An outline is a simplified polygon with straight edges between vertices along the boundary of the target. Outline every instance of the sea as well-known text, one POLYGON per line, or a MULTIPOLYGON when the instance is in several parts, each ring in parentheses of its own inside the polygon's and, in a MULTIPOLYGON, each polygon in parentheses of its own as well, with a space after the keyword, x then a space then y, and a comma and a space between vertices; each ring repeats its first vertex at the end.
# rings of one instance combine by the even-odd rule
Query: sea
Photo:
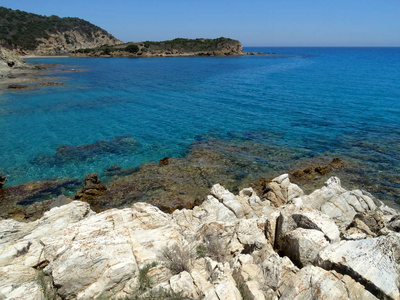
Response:
POLYGON ((268 177, 269 168, 276 173, 289 171, 268 163, 272 161, 306 160, 319 157, 332 158, 337 157, 356 166, 364 180, 359 188, 371 189, 382 200, 399 201, 400 191, 400 48, 369 48, 245 47, 243 51, 270 53, 274 54, 228 57, 95 58, 31 58, 26 61, 33 63, 57 64, 49 73, 49 81, 63 82, 64 86, 49 86, 31 90, 0 93, 0 170, 8 179, 6 186, 15 185, 35 180, 58 177, 83 178, 87 173, 96 172, 102 177, 106 169, 117 164, 124 168, 133 168, 149 162, 156 162, 165 157, 185 157, 191 144, 200 140, 219 139, 237 143, 247 141, 279 150, 272 153, 277 157, 258 157, 256 163, 265 165, 264 175, 268 177))

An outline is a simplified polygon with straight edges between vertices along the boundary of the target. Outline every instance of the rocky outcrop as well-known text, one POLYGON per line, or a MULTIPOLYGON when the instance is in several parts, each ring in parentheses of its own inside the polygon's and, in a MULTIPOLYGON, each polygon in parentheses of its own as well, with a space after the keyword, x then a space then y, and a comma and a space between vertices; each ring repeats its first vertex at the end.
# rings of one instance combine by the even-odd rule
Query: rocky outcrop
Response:
POLYGON ((74 197, 74 199, 84 201, 89 203, 93 202, 95 198, 99 195, 104 194, 107 189, 107 187, 103 184, 101 182, 99 178, 97 173, 91 173, 86 175, 84 185, 81 189, 79 189, 74 197))
POLYGON ((216 39, 205 39, 201 38, 197 39, 191 39, 177 38, 173 40, 154 42, 149 41, 136 43, 130 43, 113 46, 104 46, 93 49, 93 48, 77 50, 72 53, 71 56, 88 57, 166 57, 189 56, 234 56, 245 55, 241 44, 239 41, 228 38, 221 37, 216 39))
POLYGON ((103 30, 100 30, 88 32, 84 32, 77 30, 69 30, 67 31, 57 32, 48 34, 47 38, 38 38, 38 44, 35 50, 31 51, 32 54, 39 55, 51 55, 64 54, 69 53, 78 49, 90 48, 94 48, 103 45, 112 45, 119 44, 123 43, 109 34, 105 34, 103 30))
POLYGON ((112 45, 122 43, 109 33, 101 28, 87 21, 78 18, 68 17, 61 18, 55 15, 49 16, 39 15, 18 10, 13 10, 0 6, 0 14, 2 17, 0 20, 0 26, 2 30, 0 33, 0 41, 10 48, 16 50, 22 54, 51 55, 68 53, 77 49, 98 47, 107 44, 112 45))
MULTIPOLYGON (((0 220, 0 296, 5 299, 23 297, 27 299, 59 298, 64 299, 92 299, 134 297, 149 299, 166 299, 178 296, 192 299, 400 299, 398 285, 399 275, 397 262, 400 256, 400 234, 388 228, 396 220, 397 212, 388 208, 378 200, 371 198, 374 208, 366 207, 353 219, 362 221, 376 237, 365 236, 357 240, 346 240, 338 229, 344 222, 321 211, 322 207, 331 200, 335 190, 344 204, 354 203, 354 195, 359 195, 358 201, 368 202, 364 192, 343 190, 337 178, 331 178, 325 187, 306 196, 283 175, 275 179, 274 195, 298 195, 294 197, 283 197, 285 204, 278 207, 267 199, 258 197, 253 189, 247 188, 234 195, 219 184, 213 186, 209 196, 202 204, 191 209, 176 210, 170 215, 147 203, 137 203, 126 209, 112 209, 95 214, 86 202, 76 201, 60 206, 56 205, 39 220, 28 223, 20 223, 14 220, 0 220), (307 206, 307 202, 319 208, 307 206)), ((87 189, 98 187, 99 183, 93 174, 85 183, 87 189)))
POLYGON ((28 68, 29 66, 27 63, 12 51, 5 48, 0 45, 0 79, 5 76, 6 76, 11 73, 9 72, 12 70, 20 68, 28 68))

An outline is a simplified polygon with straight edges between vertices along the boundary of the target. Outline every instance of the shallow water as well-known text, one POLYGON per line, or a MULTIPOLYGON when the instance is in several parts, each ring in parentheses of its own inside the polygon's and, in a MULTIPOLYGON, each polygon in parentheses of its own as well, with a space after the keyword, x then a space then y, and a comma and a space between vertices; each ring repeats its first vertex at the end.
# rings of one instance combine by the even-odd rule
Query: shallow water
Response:
POLYGON ((400 48, 248 48, 247 51, 279 52, 280 55, 232 57, 120 58, 62 58, 28 59, 36 63, 55 63, 59 66, 51 76, 63 76, 58 81, 66 82, 66 86, 46 87, 34 90, 3 93, 0 99, 0 158, 0 171, 7 176, 9 185, 50 177, 68 177, 83 178, 88 172, 97 172, 101 175, 104 169, 116 164, 126 168, 161 159, 166 156, 183 157, 192 142, 214 137, 240 142, 248 140, 283 150, 273 152, 274 158, 256 158, 259 164, 282 159, 282 169, 290 164, 285 161, 318 157, 338 157, 358 165, 360 172, 377 191, 382 191, 378 197, 391 200, 398 198, 400 185, 400 48), (113 137, 129 135, 129 145, 113 142, 113 137), (62 145, 81 146, 65 154, 56 149, 62 145), (62 70, 72 68, 88 70, 85 72, 66 72, 62 70))

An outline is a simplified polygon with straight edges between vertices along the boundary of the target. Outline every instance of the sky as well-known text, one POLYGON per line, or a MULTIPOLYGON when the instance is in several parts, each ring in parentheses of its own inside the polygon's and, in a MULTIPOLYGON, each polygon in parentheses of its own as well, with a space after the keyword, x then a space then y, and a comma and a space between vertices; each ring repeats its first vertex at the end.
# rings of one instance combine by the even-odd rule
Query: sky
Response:
POLYGON ((153 41, 167 40, 179 37, 186 38, 215 38, 223 36, 239 40, 243 46, 370 46, 391 46, 400 47, 400 0, 246 0, 105 0, 0 0, 0 6, 17 9, 42 15, 57 15, 61 17, 76 17, 84 19, 106 30, 117 38, 125 42, 153 41))

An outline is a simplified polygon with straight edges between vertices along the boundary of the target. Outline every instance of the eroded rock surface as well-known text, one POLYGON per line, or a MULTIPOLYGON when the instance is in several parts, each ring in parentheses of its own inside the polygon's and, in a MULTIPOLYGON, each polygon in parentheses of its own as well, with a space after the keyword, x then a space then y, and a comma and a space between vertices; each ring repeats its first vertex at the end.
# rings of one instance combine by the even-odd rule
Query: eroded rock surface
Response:
MULTIPOLYGON (((252 188, 243 189, 236 195, 218 184, 214 185, 205 201, 192 209, 181 209, 169 214, 148 203, 137 203, 126 209, 112 209, 99 213, 92 212, 88 203, 63 199, 53 200, 50 211, 37 221, 24 223, 9 219, 0 221, 0 296, 5 299, 42 299, 50 295, 64 299, 99 299, 144 296, 142 297, 167 299, 174 294, 188 299, 365 299, 400 299, 398 287, 398 260, 400 256, 400 238, 398 233, 392 230, 398 214, 375 199, 371 202, 365 198, 366 192, 347 191, 341 187, 337 178, 332 178, 324 188, 306 196, 284 176, 276 177, 274 190, 284 195, 285 204, 278 207, 268 199, 258 197, 252 188), (357 207, 354 194, 362 209, 354 219, 364 223, 377 237, 364 236, 357 240, 346 240, 339 230, 344 221, 324 213, 321 208, 336 197, 351 208, 357 207)), ((101 184, 95 173, 87 177, 84 190, 96 189, 101 184)))

